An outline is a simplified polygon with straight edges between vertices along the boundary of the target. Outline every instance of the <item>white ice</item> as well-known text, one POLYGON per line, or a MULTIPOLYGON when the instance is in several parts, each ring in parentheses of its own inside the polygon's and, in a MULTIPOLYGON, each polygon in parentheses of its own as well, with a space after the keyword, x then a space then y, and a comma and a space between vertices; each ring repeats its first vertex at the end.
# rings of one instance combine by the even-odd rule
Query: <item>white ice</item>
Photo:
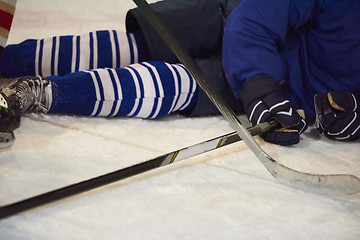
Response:
MULTIPOLYGON (((314 194, 290 188, 279 183, 271 176, 243 142, 236 144, 195 157, 85 193, 38 208, 0 221, 0 240, 25 239, 246 239, 360 239, 360 196, 329 196, 314 194)), ((67 116, 31 115, 23 118, 21 127, 15 131, 16 141, 11 149, 0 152, 0 205, 5 205, 26 198, 142 162, 165 153, 233 131, 221 116, 188 119, 178 115, 173 115, 157 120, 146 120, 127 118, 98 118, 67 116)), ((17 8, 9 43, 17 43, 30 38, 41 38, 56 35, 85 33, 89 31, 109 29, 124 29, 124 17, 127 10, 136 6, 131 0, 68 0, 18 0, 17 8)), ((344 143, 331 141, 320 136, 312 126, 302 137, 300 144, 292 147, 281 147, 258 140, 262 147, 274 158, 286 165, 295 169, 315 173, 350 173, 360 177, 359 143, 344 143)))

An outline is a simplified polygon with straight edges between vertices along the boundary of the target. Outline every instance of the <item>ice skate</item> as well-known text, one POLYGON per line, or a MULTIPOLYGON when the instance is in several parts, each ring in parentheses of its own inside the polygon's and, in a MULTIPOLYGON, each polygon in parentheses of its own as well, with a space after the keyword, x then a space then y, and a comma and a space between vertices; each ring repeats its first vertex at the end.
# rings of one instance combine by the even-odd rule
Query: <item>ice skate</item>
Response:
POLYGON ((14 110, 17 114, 21 115, 24 113, 39 113, 37 112, 45 113, 49 110, 51 103, 51 85, 49 80, 40 76, 34 77, 25 76, 20 78, 16 79, 16 81, 11 81, 10 85, 3 87, 0 94, 3 103, 1 104, 4 106, 14 110))
POLYGON ((20 116, 17 114, 12 110, 0 105, 0 132, 11 131, 12 131, 19 127, 20 125, 20 116))
MULTIPOLYGON (((0 105, 0 150, 2 149, 6 149, 12 146, 14 142, 15 138, 13 131, 14 130, 20 126, 20 116, 17 114, 12 110, 0 105)), ((0 104, 2 103, 1 96, 0 97, 0 104)))
POLYGON ((15 138, 13 131, 7 131, 3 132, 0 132, 0 150, 7 149, 11 147, 14 144, 15 138))

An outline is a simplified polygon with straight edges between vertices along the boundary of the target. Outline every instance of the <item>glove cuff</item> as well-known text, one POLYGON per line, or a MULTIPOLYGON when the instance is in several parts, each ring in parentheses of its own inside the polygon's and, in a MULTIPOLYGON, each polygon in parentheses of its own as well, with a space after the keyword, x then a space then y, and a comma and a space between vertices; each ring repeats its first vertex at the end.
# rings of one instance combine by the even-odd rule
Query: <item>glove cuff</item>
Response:
POLYGON ((243 102, 245 109, 256 99, 260 99, 269 94, 275 92, 280 91, 279 83, 273 78, 268 75, 263 74, 259 75, 256 75, 252 77, 245 83, 243 88, 241 92, 240 93, 240 98, 243 102))

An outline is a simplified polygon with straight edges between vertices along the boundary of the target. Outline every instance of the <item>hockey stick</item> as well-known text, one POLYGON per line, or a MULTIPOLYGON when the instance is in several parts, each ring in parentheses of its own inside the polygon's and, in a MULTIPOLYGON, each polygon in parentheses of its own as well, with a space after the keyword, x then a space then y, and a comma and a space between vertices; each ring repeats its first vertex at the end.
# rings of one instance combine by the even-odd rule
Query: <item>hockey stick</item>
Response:
POLYGON ((199 86, 201 87, 210 99, 216 106, 223 116, 226 118, 230 125, 244 141, 262 163, 273 176, 278 181, 289 186, 302 190, 316 193, 342 195, 343 194, 354 194, 360 192, 360 179, 355 176, 347 174, 334 174, 326 175, 301 172, 287 167, 279 163, 268 155, 253 138, 239 120, 232 110, 224 101, 217 91, 213 88, 208 80, 201 72, 199 68, 162 21, 145 0, 133 0, 143 14, 168 46, 194 77, 199 86))
MULTIPOLYGON (((74 184, 39 195, 11 204, 0 207, 0 219, 2 219, 19 213, 28 210, 62 199, 87 191, 130 177, 139 174, 189 158, 236 142, 241 140, 237 134, 234 132, 219 137, 196 144, 176 151, 171 152, 147 161, 122 169, 81 182, 74 184)), ((276 123, 268 124, 270 123, 264 123, 248 129, 252 135, 258 135, 276 127, 276 123)))

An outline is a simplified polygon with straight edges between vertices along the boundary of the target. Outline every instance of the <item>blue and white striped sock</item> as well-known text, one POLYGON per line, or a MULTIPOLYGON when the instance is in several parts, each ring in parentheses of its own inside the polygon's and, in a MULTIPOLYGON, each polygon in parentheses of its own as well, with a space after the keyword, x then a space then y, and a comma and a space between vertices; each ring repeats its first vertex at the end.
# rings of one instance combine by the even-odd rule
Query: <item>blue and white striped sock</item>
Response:
POLYGON ((132 33, 127 33, 114 30, 108 31, 98 31, 76 36, 57 36, 50 38, 35 40, 28 40, 18 44, 7 46, 0 62, 0 72, 10 77, 17 77, 26 75, 35 76, 40 75, 40 76, 63 75, 74 72, 107 67, 112 68, 120 68, 135 63, 148 60, 148 50, 143 36, 140 32, 132 33))
POLYGON ((190 109, 195 105, 197 99, 198 91, 196 83, 194 79, 182 64, 169 64, 162 62, 144 62, 131 65, 125 68, 118 68, 112 69, 108 68, 74 73, 63 76, 53 76, 49 78, 52 83, 52 105, 48 113, 64 113, 81 115, 100 116, 127 116, 145 118, 156 118, 164 116, 175 111, 190 109))

